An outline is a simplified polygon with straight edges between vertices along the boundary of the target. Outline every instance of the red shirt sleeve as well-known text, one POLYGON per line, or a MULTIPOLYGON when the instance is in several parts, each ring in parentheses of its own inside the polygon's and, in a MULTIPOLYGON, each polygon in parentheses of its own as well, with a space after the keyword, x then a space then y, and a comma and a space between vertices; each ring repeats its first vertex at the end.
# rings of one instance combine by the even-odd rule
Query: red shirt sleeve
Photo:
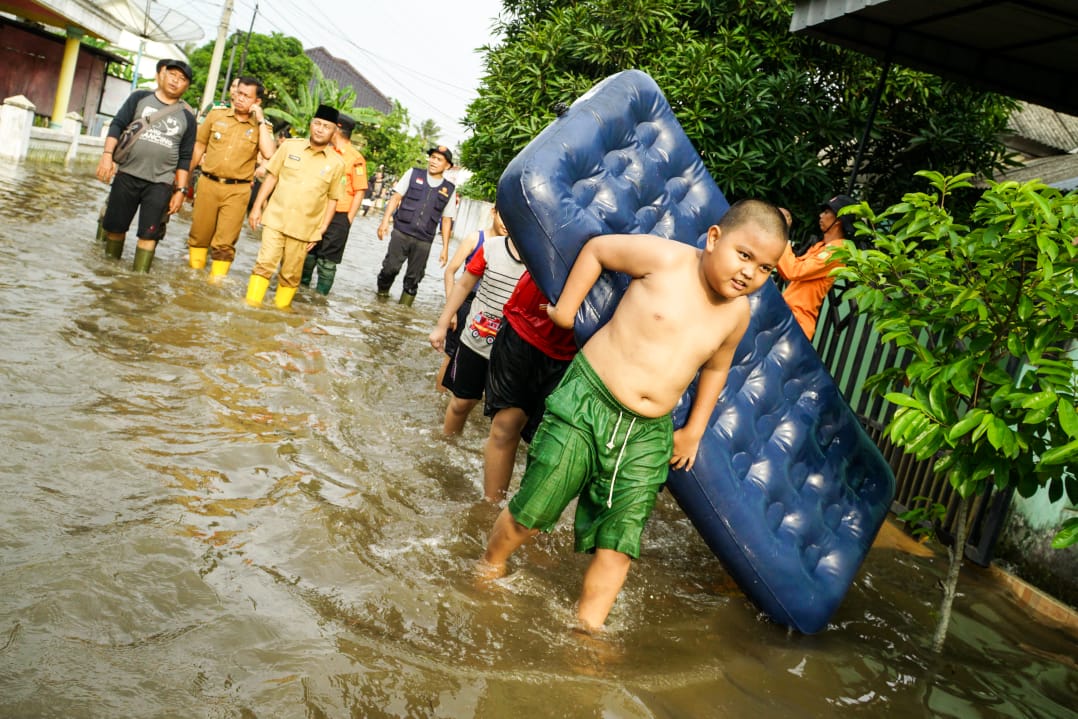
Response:
POLYGON ((466 266, 466 271, 476 276, 480 277, 484 274, 486 264, 485 259, 484 246, 480 246, 466 266))

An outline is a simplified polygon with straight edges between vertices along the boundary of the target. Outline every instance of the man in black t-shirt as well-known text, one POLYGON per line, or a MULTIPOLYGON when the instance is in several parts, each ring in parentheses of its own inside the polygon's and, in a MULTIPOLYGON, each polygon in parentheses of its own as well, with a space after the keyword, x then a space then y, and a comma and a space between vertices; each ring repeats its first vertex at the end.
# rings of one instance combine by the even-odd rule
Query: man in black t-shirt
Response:
POLYGON ((112 184, 102 225, 106 240, 106 254, 119 259, 122 255, 125 236, 137 210, 140 214, 137 231, 138 243, 133 264, 135 271, 149 271, 157 242, 163 238, 168 218, 182 207, 197 128, 193 113, 180 98, 190 85, 192 74, 190 66, 182 60, 161 60, 157 65, 157 90, 138 90, 128 97, 111 123, 96 173, 98 179, 112 184), (155 117, 154 121, 138 137, 127 156, 120 163, 114 162, 113 154, 125 129, 137 120, 148 120, 155 117))

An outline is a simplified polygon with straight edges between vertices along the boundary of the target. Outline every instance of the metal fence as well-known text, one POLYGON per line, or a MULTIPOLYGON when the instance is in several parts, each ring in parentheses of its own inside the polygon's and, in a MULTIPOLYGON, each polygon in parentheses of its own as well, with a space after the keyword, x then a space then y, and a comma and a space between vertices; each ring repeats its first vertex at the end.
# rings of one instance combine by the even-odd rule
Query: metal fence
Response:
MULTIPOLYGON (((897 514, 932 503, 940 503, 946 507, 946 515, 936 528, 939 538, 950 546, 955 529, 959 496, 946 479, 933 473, 934 458, 919 461, 893 444, 883 430, 896 409, 877 394, 865 389, 865 379, 887 368, 905 365, 911 358, 906 350, 882 343, 866 317, 858 315, 852 303, 840 300, 842 288, 836 287, 828 295, 823 306, 813 343, 847 401, 883 454, 895 473, 897 488, 891 511, 897 514)), ((1014 490, 999 492, 993 488, 976 499, 968 515, 966 558, 986 567, 991 561, 995 544, 1003 525, 1014 490)))

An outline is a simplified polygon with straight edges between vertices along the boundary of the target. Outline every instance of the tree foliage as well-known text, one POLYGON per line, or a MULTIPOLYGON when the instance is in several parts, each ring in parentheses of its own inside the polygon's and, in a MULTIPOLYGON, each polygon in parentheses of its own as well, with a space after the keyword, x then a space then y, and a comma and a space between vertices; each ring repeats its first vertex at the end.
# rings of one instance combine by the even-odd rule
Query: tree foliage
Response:
MULTIPOLYGON (((969 173, 950 177, 926 170, 917 174, 929 179, 931 192, 912 193, 876 216, 866 203, 854 210, 862 219, 858 233, 867 233, 874 246, 861 250, 848 241, 834 256, 846 265, 838 274, 850 283, 845 295, 872 319, 883 343, 893 343, 910 351, 914 359, 906 366, 887 369, 871 381, 897 409, 887 428, 891 441, 919 459, 937 458, 933 470, 945 475, 962 499, 960 518, 970 499, 991 487, 1012 488, 1027 498, 1045 486, 1053 503, 1065 496, 1078 505, 1078 349, 1074 345, 1078 315, 1078 192, 1065 195, 1038 182, 990 184, 965 218, 950 207, 956 190, 971 189, 969 173)), ((959 520, 952 561, 954 583, 964 544, 965 522, 959 520)), ((941 648, 946 628, 945 619, 936 639, 941 648)))
MULTIPOLYGON (((251 33, 247 44, 243 75, 255 77, 262 82, 266 89, 265 108, 278 106, 282 93, 295 98, 310 82, 315 65, 304 53, 302 43, 296 38, 275 32, 270 35, 251 33)), ((184 99, 196 108, 200 102, 207 79, 215 42, 210 42, 189 53, 189 59, 195 76, 184 99)), ((229 59, 235 49, 232 77, 239 75, 247 34, 236 30, 226 41, 218 84, 213 97, 218 100, 221 96, 221 88, 225 86, 229 59)))
POLYGON ((411 124, 408 111, 398 101, 393 100, 393 111, 383 117, 381 124, 376 126, 360 123, 357 127, 365 137, 366 147, 364 152, 369 170, 383 164, 389 176, 398 177, 410 168, 425 165, 427 148, 420 137, 411 133, 411 124))
POLYGON ((356 107, 356 91, 350 87, 342 89, 335 80, 325 78, 318 66, 313 66, 311 82, 300 87, 296 97, 283 90, 279 91, 278 106, 265 109, 266 114, 280 123, 285 122, 290 125, 294 136, 307 136, 311 120, 317 111, 319 105, 325 104, 352 117, 357 122, 369 126, 379 126, 385 118, 381 113, 369 107, 356 107))
MULTIPOLYGON (((845 190, 857 145, 866 123, 880 68, 873 59, 789 33, 793 2, 767 0, 503 0, 502 44, 485 48, 485 73, 477 98, 469 107, 465 122, 474 133, 462 146, 462 160, 491 195, 502 170, 515 154, 554 118, 555 103, 570 103, 601 79, 629 67, 644 70, 656 80, 713 177, 731 200, 760 195, 791 208, 802 221, 814 218, 820 200, 845 190)), ((862 165, 860 196, 881 205, 898 200, 910 175, 918 169, 992 171, 1005 157, 994 135, 1004 129, 1012 102, 991 94, 971 90, 932 76, 895 67, 889 74, 882 102, 862 165)))

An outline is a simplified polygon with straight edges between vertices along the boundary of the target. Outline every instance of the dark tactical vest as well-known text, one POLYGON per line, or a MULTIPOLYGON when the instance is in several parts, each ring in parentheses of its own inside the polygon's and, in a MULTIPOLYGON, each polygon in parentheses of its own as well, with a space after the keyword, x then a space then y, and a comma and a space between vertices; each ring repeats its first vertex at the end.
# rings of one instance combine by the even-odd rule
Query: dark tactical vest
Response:
POLYGON ((438 229, 442 215, 455 188, 454 184, 446 179, 437 187, 432 188, 427 183, 428 173, 421 169, 414 169, 411 174, 409 186, 394 215, 395 228, 408 235, 424 241, 432 241, 438 229))

